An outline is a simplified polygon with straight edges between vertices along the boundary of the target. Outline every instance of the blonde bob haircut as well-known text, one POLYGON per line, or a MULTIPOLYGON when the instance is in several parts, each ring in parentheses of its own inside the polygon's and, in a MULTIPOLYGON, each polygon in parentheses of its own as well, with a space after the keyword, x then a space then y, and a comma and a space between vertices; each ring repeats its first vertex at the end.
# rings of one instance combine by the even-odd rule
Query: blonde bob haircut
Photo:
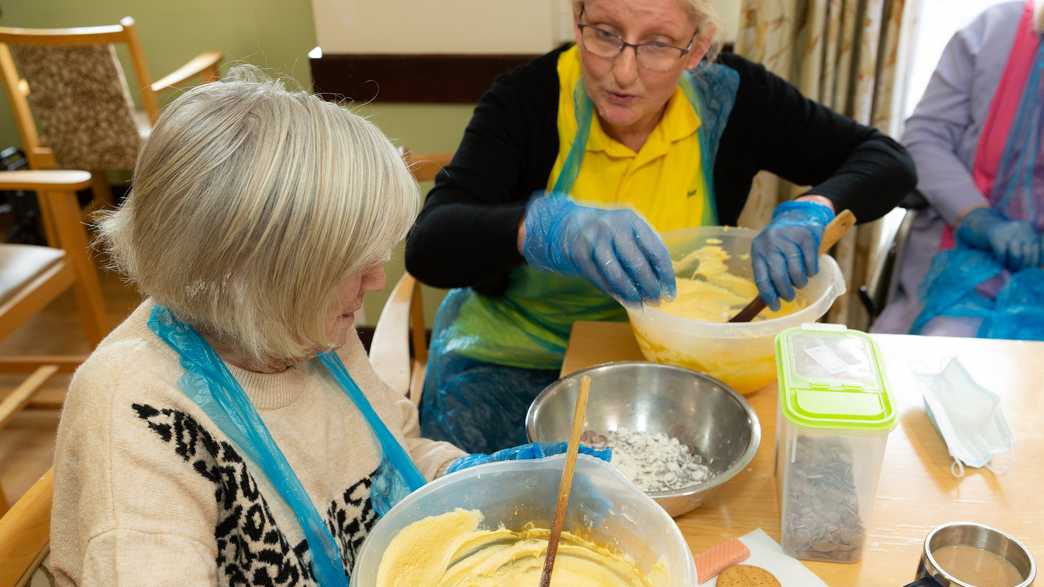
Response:
MULTIPOLYGON (((704 58, 706 62, 710 63, 715 61, 720 53, 722 46, 718 36, 722 31, 722 22, 711 0, 677 0, 680 5, 688 12, 691 22, 696 26, 697 40, 693 42, 694 47, 700 47, 704 42, 707 47, 707 52, 704 58)), ((586 0, 573 0, 574 19, 578 15, 586 0)))
POLYGON ((100 220, 100 241, 116 266, 145 294, 200 331, 259 360, 297 360, 333 346, 326 329, 337 310, 338 287, 346 278, 386 260, 391 248, 405 236, 417 213, 419 201, 417 186, 394 146, 373 124, 341 106, 300 91, 289 91, 250 66, 234 68, 226 79, 189 90, 166 107, 139 154, 129 196, 121 208, 100 220))

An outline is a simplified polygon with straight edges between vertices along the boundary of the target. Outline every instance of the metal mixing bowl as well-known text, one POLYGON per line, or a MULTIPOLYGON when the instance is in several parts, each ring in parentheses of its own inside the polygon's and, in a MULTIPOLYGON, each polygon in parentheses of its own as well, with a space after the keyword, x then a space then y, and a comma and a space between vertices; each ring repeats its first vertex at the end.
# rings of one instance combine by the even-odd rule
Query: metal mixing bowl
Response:
POLYGON ((703 458, 713 475, 705 482, 671 491, 647 493, 672 516, 677 517, 699 507, 710 492, 727 482, 751 462, 760 444, 760 424, 757 416, 745 399, 727 386, 714 378, 683 368, 646 362, 619 362, 606 364, 579 371, 548 386, 531 404, 526 421, 528 437, 534 442, 554 442, 568 439, 581 376, 586 374, 592 379, 586 415, 586 430, 605 432, 621 429, 666 434, 677 439, 703 458))

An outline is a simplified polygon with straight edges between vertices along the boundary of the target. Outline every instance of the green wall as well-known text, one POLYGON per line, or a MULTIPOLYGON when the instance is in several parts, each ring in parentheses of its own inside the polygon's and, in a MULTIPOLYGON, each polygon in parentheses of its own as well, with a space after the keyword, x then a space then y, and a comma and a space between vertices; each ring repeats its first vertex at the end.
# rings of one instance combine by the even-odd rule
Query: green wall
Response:
MULTIPOLYGON (((153 80, 158 79, 205 50, 221 50, 225 57, 224 65, 248 63, 265 68, 272 75, 289 77, 304 89, 312 87, 307 53, 317 44, 310 1, 303 0, 0 0, 0 25, 22 27, 61 27, 115 24, 124 16, 132 16, 136 21, 153 80)), ((358 111, 366 115, 395 142, 407 146, 416 153, 454 151, 472 111, 471 105, 400 104, 369 104, 359 106, 358 111)), ((403 262, 400 246, 388 266, 388 286, 385 292, 372 294, 366 301, 367 323, 375 322, 388 293, 401 274, 403 262)), ((19 144, 6 94, 0 90, 0 147, 19 144)), ((433 290, 425 290, 426 313, 429 323, 442 294, 433 290)), ((133 73, 128 69, 128 81, 134 86, 133 73)), ((129 63, 124 51, 120 56, 126 67, 129 63)), ((422 196, 431 185, 422 185, 422 196)))

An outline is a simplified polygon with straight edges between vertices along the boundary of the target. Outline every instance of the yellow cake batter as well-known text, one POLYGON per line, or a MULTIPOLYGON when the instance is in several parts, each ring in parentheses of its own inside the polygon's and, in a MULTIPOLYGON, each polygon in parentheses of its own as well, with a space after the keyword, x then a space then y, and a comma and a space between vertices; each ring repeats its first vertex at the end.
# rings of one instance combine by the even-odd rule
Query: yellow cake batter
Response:
MULTIPOLYGON (((676 274, 677 294, 674 300, 661 302, 658 309, 676 316, 712 322, 726 322, 758 295, 758 289, 752 279, 730 273, 726 263, 730 256, 720 245, 718 239, 708 239, 707 245, 695 250, 680 260, 672 263, 676 274)), ((778 311, 764 310, 754 320, 764 320, 782 316, 800 309, 801 305, 795 301, 789 302, 781 300, 781 307, 778 311)))
MULTIPOLYGON (((643 324, 632 319, 633 330, 639 345, 646 357, 657 362, 678 365, 709 374, 723 381, 742 393, 751 393, 771 382, 775 376, 774 349, 771 334, 756 334, 752 338, 700 339, 699 345, 686 341, 683 346, 677 343, 680 335, 643 329, 643 324)), ((759 294, 752 279, 730 273, 727 264, 729 255, 718 239, 707 239, 706 244, 672 264, 676 274, 677 294, 674 300, 660 302, 657 310, 682 318, 724 324, 759 294)), ((762 321, 780 317, 797 311, 808 304, 804 301, 782 301, 778 311, 763 310, 753 321, 762 321)), ((749 255, 743 255, 740 260, 749 262, 749 255)))
MULTIPOLYGON (((419 520, 404 528, 391 542, 383 555, 378 572, 377 587, 533 587, 539 584, 547 547, 548 530, 534 528, 515 532, 502 528, 495 530, 479 530, 483 517, 479 511, 458 509, 452 512, 419 520)), ((563 532, 554 568, 552 585, 575 587, 659 587, 667 585, 667 571, 660 564, 644 577, 634 563, 620 555, 568 533, 563 532)))

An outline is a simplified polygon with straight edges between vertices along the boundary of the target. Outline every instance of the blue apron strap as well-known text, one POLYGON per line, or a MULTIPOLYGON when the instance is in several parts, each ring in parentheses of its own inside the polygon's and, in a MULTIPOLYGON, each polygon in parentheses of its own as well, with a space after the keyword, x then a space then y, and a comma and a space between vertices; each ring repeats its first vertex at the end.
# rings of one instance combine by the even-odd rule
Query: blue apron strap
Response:
POLYGON ((713 225, 718 223, 713 172, 718 146, 725 127, 734 105, 740 82, 738 73, 733 69, 717 64, 700 63, 694 70, 685 70, 680 81, 681 87, 701 122, 698 133, 701 155, 700 168, 708 194, 704 223, 713 225))
POLYGON ((424 486, 426 481, 409 456, 380 418, 363 393, 351 377, 340 359, 333 350, 318 355, 319 360, 334 378, 342 389, 360 411, 373 431, 380 445, 383 456, 403 477, 412 492, 424 486))
POLYGON ((681 77, 679 84, 701 123, 697 131, 698 140, 700 147, 701 159, 698 171, 703 177, 703 184, 707 192, 704 210, 704 217, 700 219, 702 224, 707 225, 717 224, 716 199, 713 178, 713 162, 715 149, 709 137, 708 127, 710 122, 707 118, 707 113, 693 81, 693 72, 686 70, 681 77))
POLYGON ((348 583, 340 551, 330 531, 315 507, 303 486, 257 412, 232 374, 206 341, 191 326, 180 321, 165 307, 157 304, 152 310, 148 324, 154 333, 178 353, 181 365, 185 372, 179 383, 182 390, 257 464, 298 520, 312 553, 312 572, 321 586, 347 587, 348 583))
POLYGON ((568 195, 571 191, 578 176, 584 155, 593 117, 593 104, 587 95, 582 83, 578 83, 575 87, 573 95, 574 103, 574 109, 577 125, 577 132, 565 161, 553 188, 552 193, 568 195))

